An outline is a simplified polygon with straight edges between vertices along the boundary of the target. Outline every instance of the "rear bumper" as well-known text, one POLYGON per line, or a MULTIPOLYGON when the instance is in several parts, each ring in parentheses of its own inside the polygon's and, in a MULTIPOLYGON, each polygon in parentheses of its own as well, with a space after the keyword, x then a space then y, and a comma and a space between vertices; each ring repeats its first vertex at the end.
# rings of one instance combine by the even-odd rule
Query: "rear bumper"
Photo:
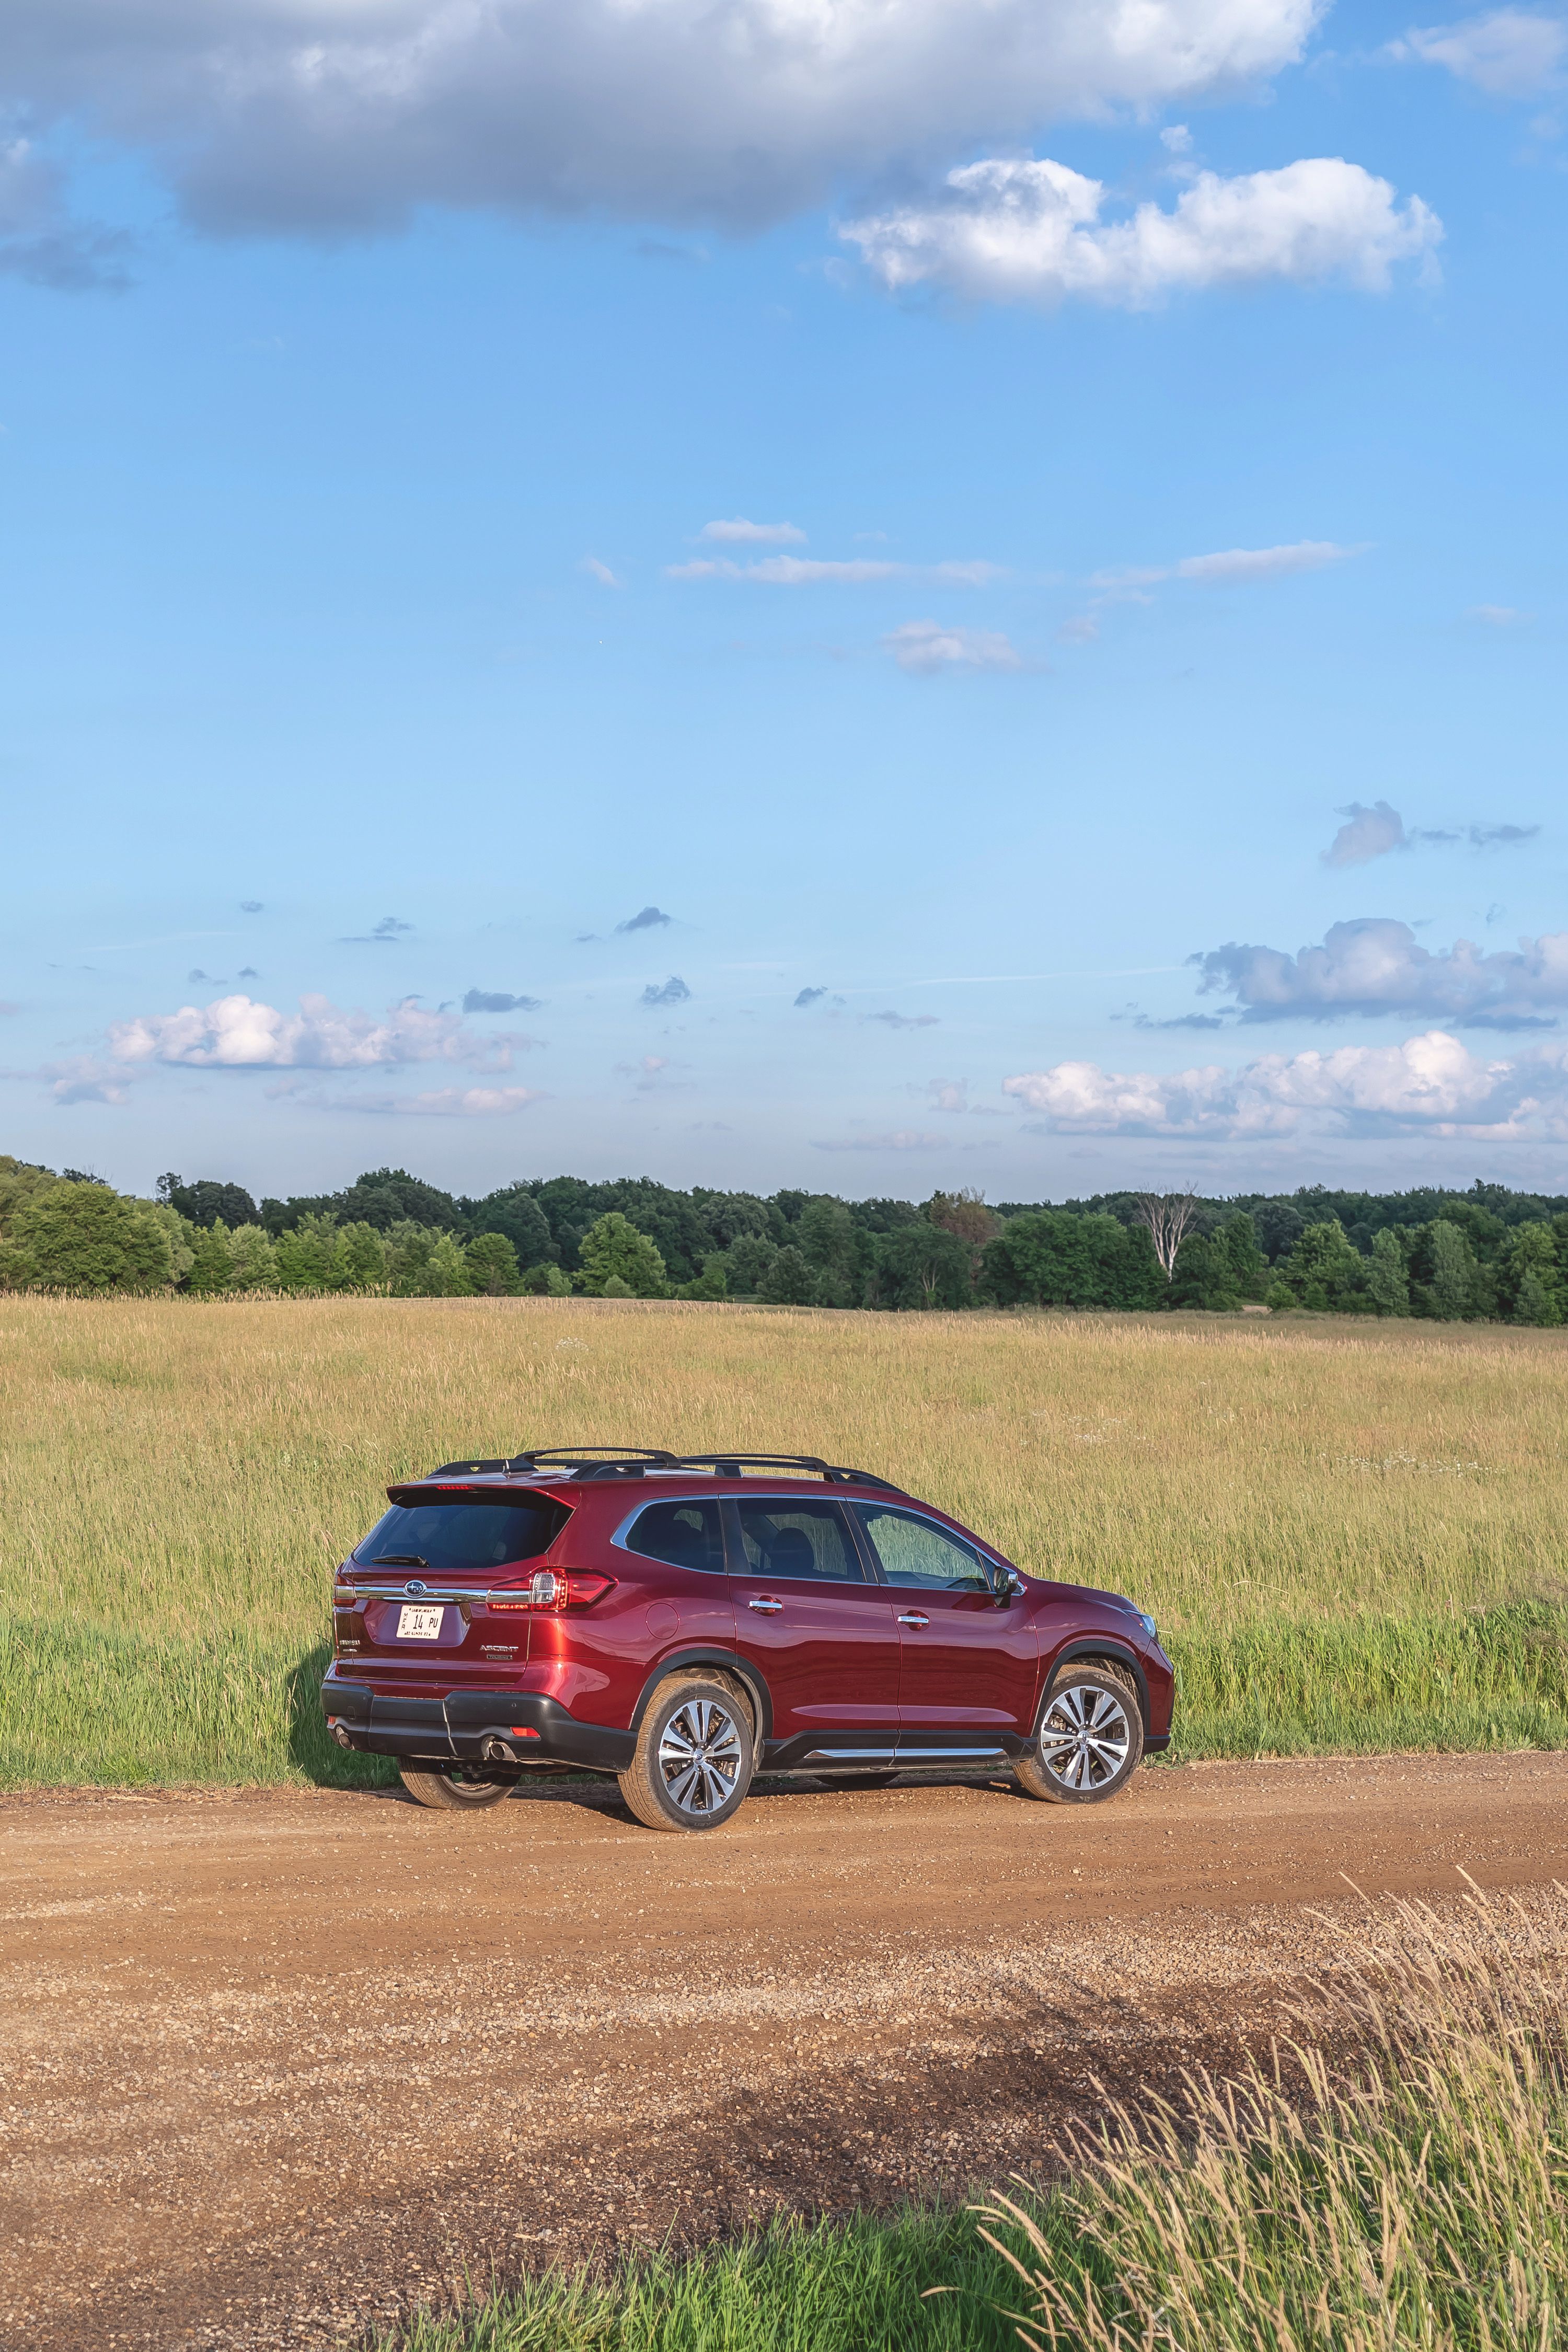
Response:
POLYGON ((353 1750, 399 1759, 528 1765, 549 1761, 608 1772, 624 1771, 632 1760, 634 1735, 579 1721, 559 1702, 541 1695, 501 1690, 467 1690, 449 1694, 446 1699, 419 1699, 378 1692, 363 1684, 328 1679, 321 1694, 329 1728, 340 1744, 353 1750))

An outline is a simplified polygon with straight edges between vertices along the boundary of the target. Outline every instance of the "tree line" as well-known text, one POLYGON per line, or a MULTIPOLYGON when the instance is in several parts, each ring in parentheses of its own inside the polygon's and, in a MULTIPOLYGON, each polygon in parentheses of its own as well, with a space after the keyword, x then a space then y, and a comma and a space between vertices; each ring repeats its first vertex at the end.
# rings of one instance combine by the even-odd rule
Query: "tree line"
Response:
POLYGON ((0 1155, 0 1288, 67 1293, 181 1291, 189 1294, 590 1295, 900 1310, 1020 1306, 1228 1311, 1249 1307, 1558 1325, 1568 1316, 1568 1201, 1477 1182, 1465 1192, 1426 1187, 1387 1195, 1305 1186, 1288 1195, 1106 1194, 1060 1202, 986 1202, 974 1192, 934 1193, 924 1203, 783 1191, 769 1195, 668 1187, 645 1178, 594 1183, 572 1176, 519 1181, 478 1199, 450 1194, 399 1169, 372 1170, 337 1193, 258 1201, 237 1183, 165 1174, 151 1201, 124 1196, 86 1171, 53 1171, 0 1155))

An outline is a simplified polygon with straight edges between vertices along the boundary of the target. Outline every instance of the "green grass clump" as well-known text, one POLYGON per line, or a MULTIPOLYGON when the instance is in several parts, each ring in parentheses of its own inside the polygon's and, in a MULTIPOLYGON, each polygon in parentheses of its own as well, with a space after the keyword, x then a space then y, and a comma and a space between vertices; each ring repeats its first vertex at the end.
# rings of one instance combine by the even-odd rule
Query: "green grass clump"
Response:
POLYGON ((781 2221, 770 2229, 680 2260, 667 2255, 607 2272, 549 2272, 464 2312, 422 2316, 383 2344, 383 2352, 999 2352, 1016 2344, 1016 2329, 996 2310, 1014 2297, 1015 2280, 1005 2260, 979 2237, 968 2214, 928 2206, 885 2216, 859 2214, 846 2221, 781 2221), (952 2289, 928 2300, 927 2288, 952 2289))

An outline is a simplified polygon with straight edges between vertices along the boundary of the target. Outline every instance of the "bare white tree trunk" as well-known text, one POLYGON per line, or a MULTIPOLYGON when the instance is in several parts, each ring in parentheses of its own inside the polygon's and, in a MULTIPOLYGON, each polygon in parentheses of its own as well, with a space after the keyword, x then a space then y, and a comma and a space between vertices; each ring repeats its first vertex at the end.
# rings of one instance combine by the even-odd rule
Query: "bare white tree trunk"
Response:
POLYGON ((1168 1279, 1172 1276, 1178 1249, 1195 1215, 1197 1205, 1195 1195, 1190 1193, 1139 1196, 1137 1205, 1139 1221, 1149 1230, 1158 1260, 1168 1279))

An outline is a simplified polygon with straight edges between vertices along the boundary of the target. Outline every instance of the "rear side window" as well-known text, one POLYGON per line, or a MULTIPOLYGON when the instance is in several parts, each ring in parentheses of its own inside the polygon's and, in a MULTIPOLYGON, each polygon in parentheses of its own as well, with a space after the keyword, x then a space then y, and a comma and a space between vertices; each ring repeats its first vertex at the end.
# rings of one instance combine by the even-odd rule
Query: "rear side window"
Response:
POLYGON ((863 1570, 848 1528, 837 1505, 781 1498, 769 1502, 737 1498, 735 1505, 742 1539, 746 1573, 772 1580, 805 1580, 864 1582, 863 1570))
POLYGON ((419 1567, 446 1573, 466 1570, 490 1570, 539 1557, 548 1549, 566 1515, 563 1506, 538 1496, 505 1499, 449 1497, 408 1505, 394 1505, 351 1555, 358 1566, 419 1567))
POLYGON ((725 1562, 719 1507, 713 1501, 666 1502, 643 1510, 624 1539, 627 1550, 677 1567, 723 1574, 725 1562))
POLYGON ((881 1506, 855 1506, 862 1525, 870 1538, 889 1584, 901 1588, 987 1591, 992 1589, 990 1577, 982 1560, 967 1545, 918 1514, 881 1506))

